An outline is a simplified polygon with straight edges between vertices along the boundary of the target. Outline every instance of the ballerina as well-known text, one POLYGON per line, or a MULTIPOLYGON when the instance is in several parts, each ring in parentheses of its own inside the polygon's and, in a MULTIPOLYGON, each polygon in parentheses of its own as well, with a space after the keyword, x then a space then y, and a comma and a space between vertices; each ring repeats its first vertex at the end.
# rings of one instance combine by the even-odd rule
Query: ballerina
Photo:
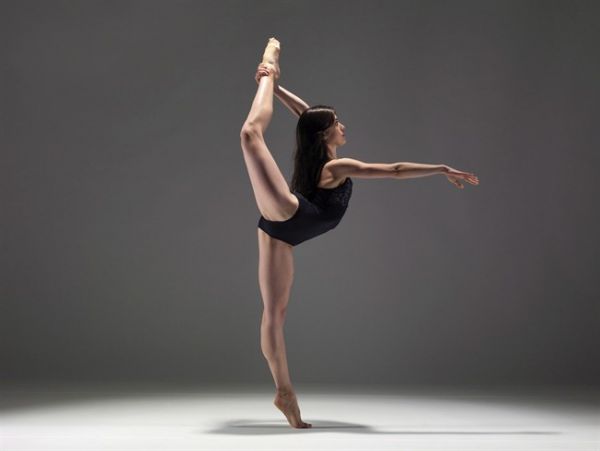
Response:
POLYGON ((293 428, 310 428, 312 424, 302 421, 296 394, 289 375, 283 329, 294 273, 293 247, 335 228, 345 214, 352 192, 352 177, 365 179, 388 178, 404 179, 442 174, 459 189, 465 188, 460 179, 477 186, 480 182, 474 174, 457 170, 443 164, 432 165, 406 162, 388 163, 368 163, 356 159, 337 156, 337 148, 346 144, 345 127, 340 121, 334 108, 324 105, 310 106, 297 96, 279 85, 280 72, 279 59, 281 46, 278 40, 270 37, 255 75, 258 86, 250 111, 241 129, 241 147, 257 205, 261 215, 257 227, 259 252, 258 277, 264 307, 261 324, 261 350, 268 363, 276 388, 274 403, 293 428), (274 95, 298 118, 296 130, 296 149, 294 155, 294 170, 291 189, 265 143, 264 134, 272 117, 274 95))

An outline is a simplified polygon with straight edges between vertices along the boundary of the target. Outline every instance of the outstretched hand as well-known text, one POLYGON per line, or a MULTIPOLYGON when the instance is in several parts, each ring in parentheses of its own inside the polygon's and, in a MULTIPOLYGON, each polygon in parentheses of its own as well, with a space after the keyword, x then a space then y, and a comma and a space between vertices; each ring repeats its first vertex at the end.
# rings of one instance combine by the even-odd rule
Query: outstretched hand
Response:
POLYGON ((448 180, 456 186, 461 189, 465 188, 462 183, 460 183, 459 179, 464 180, 474 185, 478 185, 479 181, 478 177, 471 173, 460 171, 452 168, 448 166, 445 166, 445 174, 448 180))

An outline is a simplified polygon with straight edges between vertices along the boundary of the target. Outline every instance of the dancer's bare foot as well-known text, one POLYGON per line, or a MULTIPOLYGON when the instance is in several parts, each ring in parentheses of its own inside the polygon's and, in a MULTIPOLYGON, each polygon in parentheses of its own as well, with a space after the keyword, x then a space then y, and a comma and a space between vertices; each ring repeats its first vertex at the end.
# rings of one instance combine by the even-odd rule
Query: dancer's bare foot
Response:
POLYGON ((262 65, 266 66, 274 75, 274 79, 278 79, 280 74, 279 61, 280 48, 280 44, 278 40, 273 37, 271 37, 268 42, 263 54, 262 65))
POLYGON ((308 428, 312 427, 312 424, 304 422, 301 418, 296 396, 293 391, 279 391, 278 389, 274 401, 274 405, 283 412, 291 426, 295 428, 308 428))

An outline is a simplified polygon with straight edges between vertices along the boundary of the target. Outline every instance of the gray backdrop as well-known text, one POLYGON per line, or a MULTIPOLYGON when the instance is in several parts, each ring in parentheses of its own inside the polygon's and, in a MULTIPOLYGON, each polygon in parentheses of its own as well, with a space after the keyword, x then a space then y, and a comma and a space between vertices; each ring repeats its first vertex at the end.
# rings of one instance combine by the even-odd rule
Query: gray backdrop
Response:
MULTIPOLYGON (((257 276, 257 209, 241 152, 239 133, 256 90, 254 72, 268 38, 275 35, 282 43, 280 83, 310 103, 332 104, 346 127, 347 143, 337 154, 372 162, 444 163, 479 175, 481 185, 458 190, 441 175, 404 181, 356 179, 348 212, 336 230, 296 247, 296 272, 285 330, 293 382, 392 384, 594 384, 600 382, 598 256, 599 83, 600 3, 592 1, 277 1, 2 1, 0 13, 2 71, 1 86, 1 376, 4 381, 55 380, 271 383, 271 375, 260 351, 259 328, 262 307, 257 276)), ((296 118, 278 101, 265 139, 286 177, 290 181, 296 118)))

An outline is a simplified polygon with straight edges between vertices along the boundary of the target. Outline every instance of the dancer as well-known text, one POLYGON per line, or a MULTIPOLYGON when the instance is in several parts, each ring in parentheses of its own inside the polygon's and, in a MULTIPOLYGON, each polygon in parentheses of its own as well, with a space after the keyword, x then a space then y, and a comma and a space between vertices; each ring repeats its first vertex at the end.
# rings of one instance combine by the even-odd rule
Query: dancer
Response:
POLYGON ((474 174, 456 170, 442 164, 435 165, 404 162, 392 163, 368 163, 354 159, 337 156, 337 148, 345 144, 345 127, 338 118, 334 108, 324 105, 309 106, 300 98, 278 85, 280 44, 273 36, 268 42, 255 76, 258 87, 249 113, 240 133, 243 155, 258 208, 261 214, 257 227, 259 254, 258 275, 260 290, 264 306, 260 331, 262 352, 267 361, 275 383, 276 392, 274 402, 294 428, 308 428, 313 425, 302 421, 295 391, 289 375, 283 329, 288 301, 294 274, 293 247, 309 239, 322 234, 335 227, 343 217, 352 193, 352 177, 369 179, 378 178, 404 179, 442 174, 458 188, 464 188, 460 180, 476 185, 480 182, 474 174), (299 118, 296 129, 296 145, 291 190, 272 156, 264 140, 264 133, 272 117, 274 96, 278 97, 286 107, 299 118))

